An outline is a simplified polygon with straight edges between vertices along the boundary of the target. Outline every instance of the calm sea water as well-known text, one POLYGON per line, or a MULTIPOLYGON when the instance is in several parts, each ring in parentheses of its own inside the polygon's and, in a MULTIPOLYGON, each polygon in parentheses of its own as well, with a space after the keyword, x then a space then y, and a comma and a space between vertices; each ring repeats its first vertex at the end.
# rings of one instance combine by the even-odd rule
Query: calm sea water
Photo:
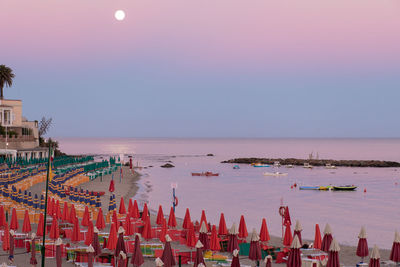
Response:
POLYGON ((234 170, 232 164, 221 164, 220 161, 238 157, 287 157, 306 158, 311 153, 325 159, 368 159, 400 161, 400 139, 134 139, 103 139, 59 138, 61 149, 70 154, 110 154, 133 155, 135 164, 154 167, 141 170, 143 177, 140 182, 140 190, 137 198, 142 202, 146 201, 155 211, 161 203, 165 213, 169 212, 172 199, 171 183, 176 183, 179 202, 176 212, 177 216, 183 217, 187 206, 190 210, 192 218, 199 220, 202 208, 206 211, 207 219, 218 225, 220 213, 224 212, 228 227, 234 222, 239 223, 240 215, 244 214, 249 232, 253 228, 260 229, 262 218, 266 218, 270 233, 277 236, 281 235, 281 219, 278 213, 278 209, 282 200, 290 209, 293 225, 296 218, 303 224, 303 237, 313 239, 315 223, 319 223, 322 231, 326 223, 330 224, 337 239, 343 244, 356 245, 360 226, 366 226, 370 245, 376 244, 383 248, 390 248, 392 243, 395 230, 400 228, 400 168, 339 168, 335 170, 328 170, 324 168, 305 169, 301 167, 290 169, 283 167, 278 169, 268 168, 256 168, 243 164, 239 170, 234 170), (305 185, 353 184, 359 187, 355 192, 303 191, 290 188, 294 183, 305 185), (191 172, 211 171, 220 173, 220 177, 192 177, 191 172), (288 172, 287 177, 269 177, 262 174, 266 171, 288 172), (176 168, 166 169, 158 167, 170 160, 176 168), (213 153, 215 157, 206 157, 206 153, 213 153))

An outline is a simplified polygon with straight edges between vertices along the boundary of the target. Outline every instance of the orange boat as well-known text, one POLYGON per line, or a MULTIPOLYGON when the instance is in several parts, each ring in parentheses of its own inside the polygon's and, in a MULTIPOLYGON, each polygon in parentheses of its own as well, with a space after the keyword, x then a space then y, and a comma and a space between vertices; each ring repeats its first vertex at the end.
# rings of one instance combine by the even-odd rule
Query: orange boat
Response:
POLYGON ((206 177, 211 176, 219 176, 219 173, 205 172, 201 172, 203 173, 192 173, 192 176, 208 176, 206 177))

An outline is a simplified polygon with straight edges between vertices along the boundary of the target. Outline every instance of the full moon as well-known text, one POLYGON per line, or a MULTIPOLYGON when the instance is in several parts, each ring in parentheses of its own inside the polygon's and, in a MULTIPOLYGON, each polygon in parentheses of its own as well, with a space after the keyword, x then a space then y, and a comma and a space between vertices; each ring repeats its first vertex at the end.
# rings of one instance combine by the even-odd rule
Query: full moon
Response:
POLYGON ((125 12, 122 10, 118 10, 114 13, 116 14, 114 15, 117 20, 120 21, 124 20, 125 16, 125 12))

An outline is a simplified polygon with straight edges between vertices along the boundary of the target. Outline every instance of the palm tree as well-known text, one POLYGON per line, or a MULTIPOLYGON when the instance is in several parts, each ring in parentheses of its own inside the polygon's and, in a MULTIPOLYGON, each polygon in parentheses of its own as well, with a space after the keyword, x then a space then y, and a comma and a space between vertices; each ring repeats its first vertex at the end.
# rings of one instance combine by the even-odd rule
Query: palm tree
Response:
POLYGON ((12 87, 13 79, 15 76, 11 68, 8 67, 4 65, 0 65, 0 86, 1 90, 0 99, 3 100, 3 90, 4 86, 12 87))

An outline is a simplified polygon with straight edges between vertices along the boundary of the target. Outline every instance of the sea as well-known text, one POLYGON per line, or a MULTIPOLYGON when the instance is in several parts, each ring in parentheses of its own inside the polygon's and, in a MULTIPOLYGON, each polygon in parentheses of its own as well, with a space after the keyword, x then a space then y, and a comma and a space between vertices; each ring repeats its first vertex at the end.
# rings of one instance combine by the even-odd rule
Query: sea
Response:
MULTIPOLYGON (((167 215, 172 205, 172 191, 174 186, 178 202, 175 215, 183 218, 187 207, 193 220, 200 220, 202 210, 206 211, 207 220, 218 226, 220 213, 224 213, 228 228, 234 223, 238 225, 241 215, 244 215, 249 233, 254 228, 260 230, 262 219, 266 218, 270 235, 282 236, 282 219, 279 213, 279 207, 283 205, 289 207, 293 227, 297 219, 303 227, 302 237, 313 240, 315 231, 315 224, 319 224, 322 232, 327 222, 331 227, 335 238, 342 244, 357 246, 359 232, 362 225, 366 227, 369 245, 377 244, 381 248, 391 248, 395 230, 400 230, 400 168, 363 168, 341 167, 330 169, 319 167, 308 169, 298 166, 289 169, 284 166, 259 168, 240 163, 240 169, 233 169, 234 164, 221 163, 222 161, 240 157, 301 158, 317 157, 321 159, 378 160, 400 161, 400 139, 224 139, 144 138, 58 138, 60 149, 69 154, 93 154, 99 158, 111 155, 119 156, 126 163, 132 155, 134 165, 142 167, 138 193, 135 197, 142 205, 145 201, 151 209, 157 210, 160 204, 167 215), (323 186, 326 185, 354 185, 358 187, 355 192, 321 191, 311 191, 299 190, 298 186, 323 186), (209 171, 219 173, 219 177, 204 177, 192 176, 191 172, 204 172, 209 171), (263 172, 287 172, 288 176, 264 176, 263 172), (165 163, 172 163, 175 168, 160 168, 165 163), (211 153, 215 156, 206 156, 211 153)), ((115 174, 118 183, 119 174, 115 174)))

